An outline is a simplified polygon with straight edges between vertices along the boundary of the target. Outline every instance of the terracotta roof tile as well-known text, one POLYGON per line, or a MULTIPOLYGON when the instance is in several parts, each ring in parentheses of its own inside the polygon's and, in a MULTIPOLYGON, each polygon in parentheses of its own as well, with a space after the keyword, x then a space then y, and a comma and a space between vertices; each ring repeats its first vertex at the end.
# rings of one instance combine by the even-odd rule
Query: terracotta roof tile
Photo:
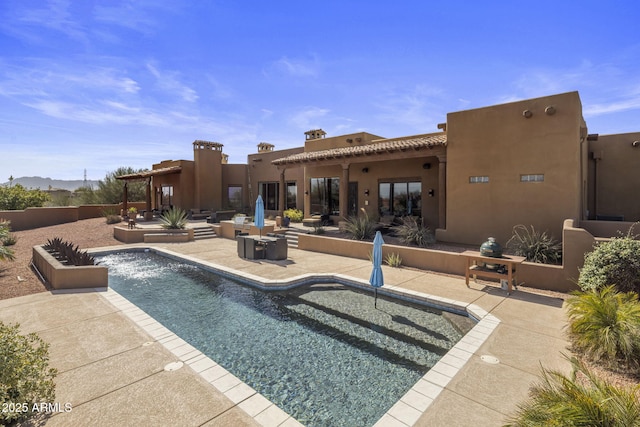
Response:
POLYGON ((446 146, 447 141, 446 134, 439 134, 437 135, 423 135, 394 139, 380 140, 364 145, 360 145, 323 150, 306 152, 295 154, 272 161, 272 164, 278 165, 292 163, 305 163, 322 160, 340 158, 356 157, 363 155, 373 155, 399 151, 416 150, 438 146, 446 146))

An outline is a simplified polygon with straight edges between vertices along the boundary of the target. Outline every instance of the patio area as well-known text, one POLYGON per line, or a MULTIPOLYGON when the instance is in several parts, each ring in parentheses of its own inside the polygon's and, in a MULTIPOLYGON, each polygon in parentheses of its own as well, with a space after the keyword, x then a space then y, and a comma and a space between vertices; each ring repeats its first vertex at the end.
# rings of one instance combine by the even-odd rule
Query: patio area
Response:
MULTIPOLYGON (((112 292, 43 293, 0 301, 0 321, 19 322, 24 332, 36 332, 50 344, 51 366, 58 368, 56 402, 72 404, 72 411, 53 414, 47 421, 46 426, 79 425, 163 424, 200 426, 247 425, 299 425, 296 421, 247 390, 230 378, 215 378, 216 367, 201 363, 188 351, 180 356, 174 351, 178 342, 163 330, 149 328, 153 320, 108 296, 112 292), (183 360, 192 362, 177 370, 164 370, 169 364, 183 360), (221 389, 233 389, 236 393, 221 393, 221 389)), ((480 347, 472 351, 460 372, 438 385, 442 390, 433 401, 424 396, 417 396, 412 405, 406 405, 394 416, 384 416, 377 426, 434 426, 467 425, 500 426, 527 395, 530 385, 538 380, 541 365, 548 369, 568 370, 569 366, 561 354, 568 352, 563 330, 566 321, 561 299, 520 290, 509 296, 495 284, 473 283, 467 288, 462 277, 443 275, 407 268, 396 269, 384 266, 384 284, 477 305, 500 320, 496 329, 480 347)), ((370 261, 310 252, 289 248, 287 261, 250 260, 237 257, 236 241, 217 238, 193 242, 154 245, 196 260, 200 260, 271 280, 286 279, 310 273, 332 273, 367 280, 371 271, 370 261)), ((125 248, 150 245, 126 245, 125 248)))

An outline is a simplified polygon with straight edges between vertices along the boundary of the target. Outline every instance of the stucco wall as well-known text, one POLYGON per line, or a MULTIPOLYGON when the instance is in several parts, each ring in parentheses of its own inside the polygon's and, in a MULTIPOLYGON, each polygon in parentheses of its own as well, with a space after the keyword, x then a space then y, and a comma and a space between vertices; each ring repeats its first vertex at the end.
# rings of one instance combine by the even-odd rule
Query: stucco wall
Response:
POLYGON ((556 237, 560 238, 562 221, 566 218, 581 219, 582 203, 582 157, 585 150, 581 141, 581 128, 583 124, 581 103, 577 91, 564 94, 447 114, 447 181, 446 230, 438 230, 438 240, 479 245, 491 235, 503 244, 511 237, 513 226, 518 224, 531 225, 541 231, 547 230, 556 237), (544 182, 520 182, 521 174, 544 174, 544 182), (470 176, 489 176, 489 183, 469 183, 470 176), (555 113, 550 115, 545 112, 546 107, 554 107, 555 113), (525 110, 532 112, 529 119, 522 114, 525 110))
POLYGON ((600 135, 596 141, 589 141, 589 169, 590 173, 589 198, 590 220, 598 217, 621 217, 626 221, 634 222, 640 220, 640 199, 637 195, 640 191, 640 143, 633 145, 633 141, 640 141, 640 132, 610 135, 600 135))

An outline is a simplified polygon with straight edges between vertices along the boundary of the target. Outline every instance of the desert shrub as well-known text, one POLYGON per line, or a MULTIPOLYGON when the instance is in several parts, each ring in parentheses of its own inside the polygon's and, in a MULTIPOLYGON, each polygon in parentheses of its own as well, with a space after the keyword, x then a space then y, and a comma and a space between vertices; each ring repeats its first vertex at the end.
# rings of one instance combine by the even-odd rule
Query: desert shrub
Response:
POLYGON ((614 368, 623 363, 625 367, 640 368, 640 304, 638 300, 638 295, 632 292, 625 293, 617 292, 614 286, 608 286, 599 290, 584 292, 576 292, 567 301, 569 323, 568 327, 571 339, 575 347, 589 358, 595 361, 602 361, 614 368))
POLYGON ((516 427, 561 426, 571 427, 586 426, 600 426, 604 427, 625 426, 640 426, 640 402, 636 397, 633 389, 614 386, 595 376, 584 364, 573 358, 571 362, 573 366, 573 372, 571 376, 567 376, 557 371, 542 370, 542 382, 533 386, 529 394, 529 400, 519 405, 519 409, 516 415, 511 418, 506 425, 516 427))
POLYGON ((285 210, 283 214, 284 216, 290 218, 291 222, 295 222, 298 223, 303 221, 304 214, 301 210, 293 208, 292 208, 285 210))
POLYGON ((0 220, 0 260, 11 260, 15 259, 13 250, 12 250, 6 246, 11 246, 5 244, 5 239, 8 239, 10 235, 10 222, 5 220, 0 220))
POLYGON ((106 219, 106 223, 109 224, 115 224, 121 222, 122 220, 121 216, 120 216, 115 208, 107 208, 102 211, 102 216, 106 219))
POLYGON ((42 402, 53 402, 55 398, 55 386, 54 381, 57 371, 49 366, 48 344, 34 333, 22 336, 19 332, 19 325, 6 325, 0 321, 0 408, 0 425, 11 425, 24 421, 34 415, 32 410, 34 404, 42 402))
POLYGON ((185 211, 179 208, 171 208, 163 214, 160 218, 161 226, 165 229, 184 229, 188 221, 185 211))
POLYGON ((374 235, 376 230, 375 223, 370 220, 365 211, 364 214, 360 216, 351 216, 347 218, 344 224, 344 231, 350 235, 351 239, 358 240, 367 240, 372 239, 374 235))
POLYGON ((324 235, 326 232, 325 228, 322 226, 314 225, 311 234, 318 235, 324 235))
POLYGON ((624 292, 632 291, 640 294, 640 241, 634 239, 630 232, 625 236, 615 237, 608 241, 597 244, 593 251, 586 254, 583 267, 580 271, 578 284, 583 291, 599 289, 608 285, 615 285, 618 290, 624 292))
POLYGON ((391 228, 400 239, 402 243, 409 245, 415 245, 423 248, 435 243, 435 237, 429 228, 424 226, 417 221, 415 217, 409 216, 402 218, 402 224, 391 228))
POLYGON ((561 263, 562 257, 562 244, 546 232, 542 232, 536 231, 532 225, 530 229, 523 225, 517 225, 513 227, 513 234, 506 245, 515 255, 525 257, 527 261, 546 264, 557 264, 561 263))
POLYGON ((393 267, 400 267, 402 264, 402 259, 399 253, 389 253, 385 259, 385 263, 390 266, 393 267))
POLYGON ((31 207, 42 207, 50 198, 48 194, 41 190, 37 189, 27 189, 20 184, 16 184, 11 186, 0 186, 0 210, 22 210, 31 207))

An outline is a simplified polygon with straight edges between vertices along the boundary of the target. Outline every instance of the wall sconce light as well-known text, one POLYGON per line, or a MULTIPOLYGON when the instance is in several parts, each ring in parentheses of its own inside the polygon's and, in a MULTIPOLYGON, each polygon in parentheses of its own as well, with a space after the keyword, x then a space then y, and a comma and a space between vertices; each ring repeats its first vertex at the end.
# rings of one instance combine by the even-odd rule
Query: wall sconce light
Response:
POLYGON ((556 112, 556 108, 553 106, 547 106, 545 109, 545 113, 548 115, 554 115, 556 112))
POLYGON ((431 168, 431 163, 427 163, 429 162, 425 163, 422 165, 423 169, 427 170, 431 168))
POLYGON ((533 114, 530 110, 524 110, 522 114, 525 118, 531 118, 533 114))
POLYGON ((428 192, 428 196, 430 197, 434 197, 435 193, 434 189, 429 189, 428 192))
POLYGON ((305 191, 304 193, 305 195, 309 195, 309 191, 305 191))
POLYGON ((366 189, 364 192, 365 196, 369 196, 370 192, 369 189, 366 189))
POLYGON ((362 171, 363 173, 367 173, 369 172, 369 168, 367 167, 363 168, 362 167, 362 171))

